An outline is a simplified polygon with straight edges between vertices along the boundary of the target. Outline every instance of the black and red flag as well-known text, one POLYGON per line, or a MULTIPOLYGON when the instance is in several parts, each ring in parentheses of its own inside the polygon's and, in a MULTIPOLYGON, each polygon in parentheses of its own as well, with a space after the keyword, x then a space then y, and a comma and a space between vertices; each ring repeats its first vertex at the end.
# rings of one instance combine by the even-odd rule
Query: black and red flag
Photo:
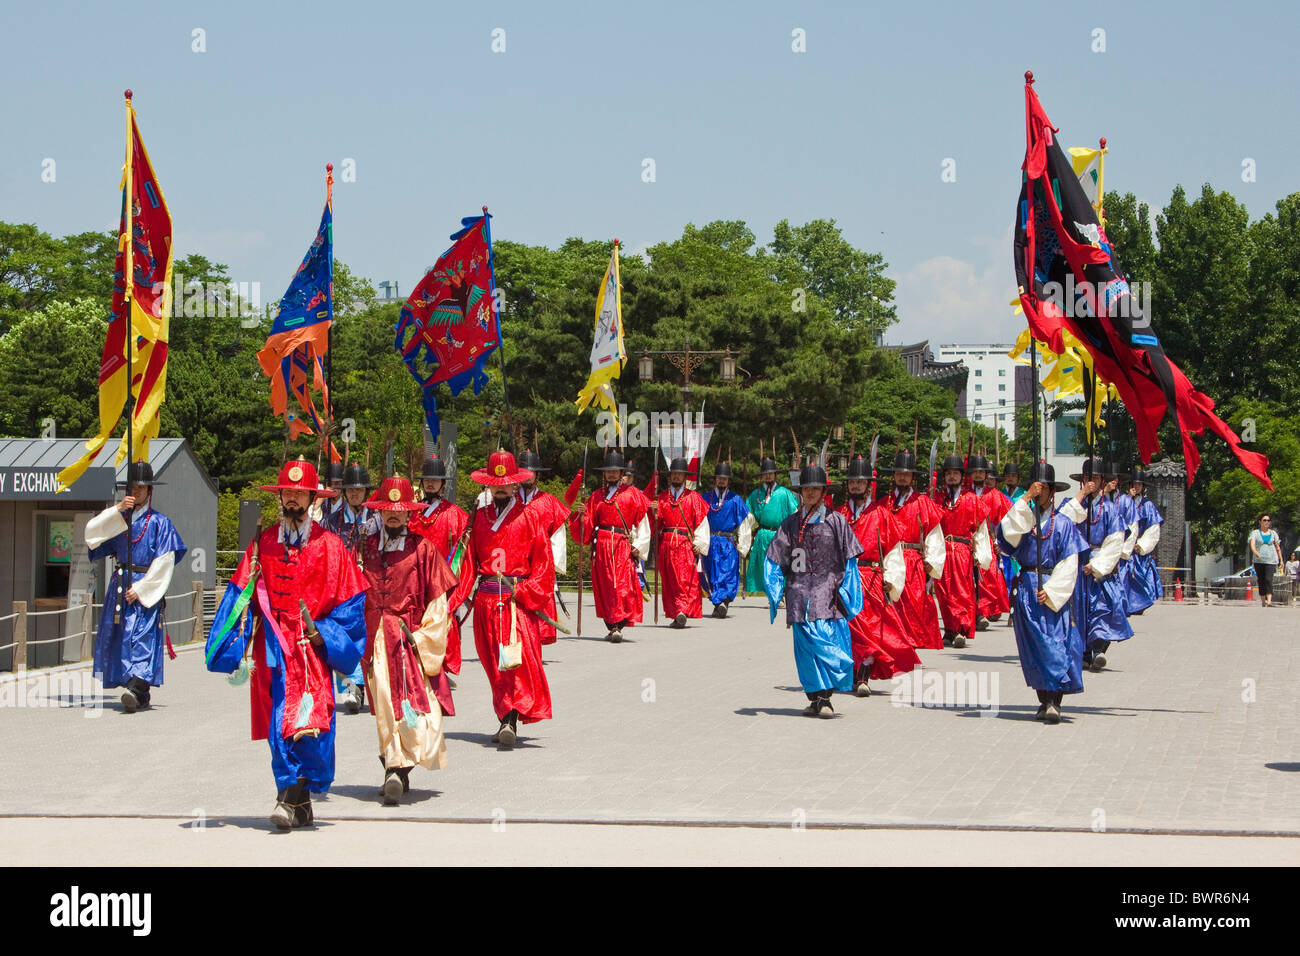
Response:
POLYGON ((1032 73, 1026 73, 1025 95, 1027 143, 1015 229, 1014 256, 1020 300, 1033 335, 1059 354, 1065 350, 1062 331, 1069 331, 1091 354, 1099 379, 1115 386, 1135 422, 1140 456, 1146 464, 1160 447, 1157 432, 1167 412, 1175 416, 1181 433, 1189 487, 1201 460, 1194 438, 1209 429, 1227 442, 1245 469, 1271 490, 1267 456, 1242 448, 1237 435, 1214 412, 1214 400, 1195 389, 1178 367, 1166 357, 1149 318, 1132 296, 1109 241, 1034 90, 1032 73))

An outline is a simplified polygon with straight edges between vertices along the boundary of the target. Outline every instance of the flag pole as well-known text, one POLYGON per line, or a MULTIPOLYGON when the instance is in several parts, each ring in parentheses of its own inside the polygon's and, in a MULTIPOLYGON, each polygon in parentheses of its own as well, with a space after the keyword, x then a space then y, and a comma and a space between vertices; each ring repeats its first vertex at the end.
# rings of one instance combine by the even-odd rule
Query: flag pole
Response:
POLYGON ((495 279, 491 241, 490 222, 487 205, 482 206, 484 230, 488 248, 489 264, 489 270, 492 286, 490 293, 493 299, 492 309, 496 312, 498 331, 498 341, 497 346, 502 376, 504 413, 508 424, 506 430, 507 446, 512 453, 515 451, 513 433, 509 425, 513 418, 508 397, 506 366, 504 359, 504 351, 501 314, 496 310, 495 279))
MULTIPOLYGON (((127 88, 124 92, 126 112, 126 135, 124 208, 125 230, 118 242, 125 242, 124 273, 124 304, 127 326, 126 334, 127 394, 125 403, 126 411, 127 463, 125 497, 131 496, 130 471, 134 453, 133 440, 135 398, 133 388, 133 356, 134 344, 132 307, 133 303, 133 152, 132 107, 133 91, 127 88)), ((121 593, 115 604, 115 622, 125 627, 122 609, 126 599, 126 592, 131 589, 130 516, 127 516, 128 544, 125 565, 119 569, 123 576, 120 586, 121 593)))
POLYGON ((326 163, 327 207, 331 210, 328 303, 328 325, 326 333, 325 380, 326 402, 325 400, 326 426, 322 431, 322 450, 325 454, 327 466, 333 461, 333 444, 332 439, 334 419, 333 411, 332 346, 333 302, 334 291, 333 284, 334 263, 332 237, 332 209, 333 163, 326 163))

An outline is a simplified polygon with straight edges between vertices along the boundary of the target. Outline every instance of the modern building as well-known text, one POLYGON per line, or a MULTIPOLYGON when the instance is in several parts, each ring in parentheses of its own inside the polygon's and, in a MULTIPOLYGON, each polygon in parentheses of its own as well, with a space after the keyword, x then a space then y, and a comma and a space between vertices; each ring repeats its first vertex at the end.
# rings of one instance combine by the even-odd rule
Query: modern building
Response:
MULTIPOLYGON (((118 443, 110 441, 69 490, 56 495, 56 474, 80 458, 84 450, 83 439, 0 439, 0 619, 13 613, 14 602, 27 602, 28 667, 47 666, 80 659, 85 637, 56 638, 82 631, 81 614, 57 612, 84 605, 86 592, 93 593, 93 603, 102 603, 109 569, 107 560, 90 563, 84 540, 87 521, 121 497, 116 483, 126 481, 126 464, 114 467, 118 443)), ((189 592, 197 581, 206 589, 214 588, 218 490, 183 439, 155 438, 149 445, 156 480, 166 483, 155 490, 154 502, 174 523, 189 552, 173 576, 172 593, 189 592)), ((13 624, 0 622, 0 646, 12 643, 13 624)), ((13 669, 13 649, 0 650, 0 671, 13 669)))
POLYGON ((967 387, 959 397, 962 416, 990 428, 999 427, 1011 438, 1015 438, 1015 415, 1017 406, 1031 402, 1031 369, 1010 358, 1011 344, 944 344, 937 347, 936 358, 945 363, 960 362, 969 368, 967 387))

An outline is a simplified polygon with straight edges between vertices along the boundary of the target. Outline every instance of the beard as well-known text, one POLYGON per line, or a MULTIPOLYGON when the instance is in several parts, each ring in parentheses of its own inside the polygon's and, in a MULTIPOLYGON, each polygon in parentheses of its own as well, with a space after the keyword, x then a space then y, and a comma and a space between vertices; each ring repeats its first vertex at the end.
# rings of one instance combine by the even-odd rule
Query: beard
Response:
POLYGON ((385 532, 388 539, 395 539, 405 533, 407 526, 401 523, 391 525, 385 524, 385 532))
POLYGON ((283 510, 286 517, 295 524, 301 523, 306 515, 306 509, 297 505, 284 505, 283 510))

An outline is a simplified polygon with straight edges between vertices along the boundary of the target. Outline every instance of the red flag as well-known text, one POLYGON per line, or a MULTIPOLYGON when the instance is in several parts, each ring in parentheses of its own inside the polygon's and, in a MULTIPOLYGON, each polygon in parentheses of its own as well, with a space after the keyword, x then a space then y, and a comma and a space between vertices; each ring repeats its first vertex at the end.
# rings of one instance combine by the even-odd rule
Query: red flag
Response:
POLYGON ((1159 448, 1158 430, 1167 413, 1174 415, 1181 432, 1188 486, 1193 482, 1201 457, 1193 439, 1208 428, 1226 441, 1245 469, 1271 490, 1267 456, 1243 449, 1235 433, 1213 412, 1214 400, 1195 390, 1184 374, 1166 356, 1149 319, 1133 299, 1109 241, 1062 148, 1032 86, 1032 74, 1027 74, 1025 88, 1027 141, 1014 241, 1014 259, 1021 303, 1033 336, 1058 353, 1064 352, 1063 331, 1069 331, 1091 355, 1099 380, 1115 386, 1135 423, 1140 456, 1147 463, 1159 448))
POLYGON ((564 499, 567 506, 571 508, 575 502, 581 490, 584 476, 582 468, 581 468, 570 483, 564 494, 564 499))

